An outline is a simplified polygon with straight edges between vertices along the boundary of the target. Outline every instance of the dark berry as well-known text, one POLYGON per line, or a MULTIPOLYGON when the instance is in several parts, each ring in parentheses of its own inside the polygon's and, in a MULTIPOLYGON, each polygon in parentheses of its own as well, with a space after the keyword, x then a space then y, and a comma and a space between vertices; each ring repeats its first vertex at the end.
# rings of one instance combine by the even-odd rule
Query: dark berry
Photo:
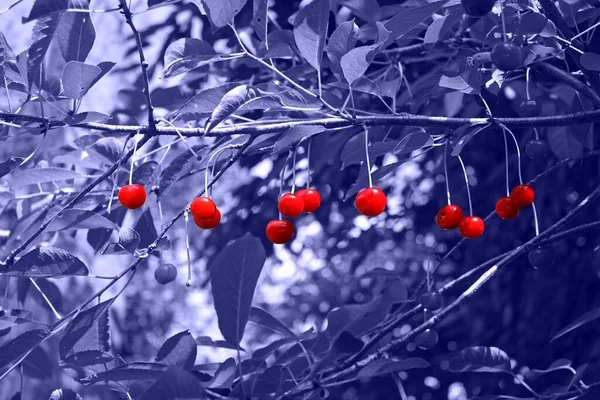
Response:
POLYGON ((433 329, 427 329, 416 336, 415 341, 416 346, 424 350, 429 350, 436 346, 438 342, 439 338, 437 331, 433 329))
POLYGON ((290 221, 286 220, 272 220, 267 224, 266 229, 266 236, 272 243, 277 244, 283 244, 287 243, 292 240, 295 230, 293 225, 290 221))
POLYGON ((204 219, 194 217, 194 221, 197 226, 201 228, 206 230, 210 230, 215 228, 219 225, 221 218, 221 214, 218 208, 212 218, 204 219))
POLYGON ((424 293, 420 295, 419 301, 424 308, 431 310, 437 310, 441 308, 443 304, 443 296, 439 291, 435 290, 436 291, 429 291, 424 293))
POLYGON ((448 205, 440 209, 436 217, 436 221, 440 228, 447 230, 451 230, 457 228, 460 221, 464 215, 462 210, 459 206, 453 205, 448 205))
POLYGON ((511 197, 520 208, 526 207, 531 205, 534 201, 534 191, 531 186, 526 184, 522 184, 515 187, 511 192, 511 197))
POLYGON ((318 191, 314 189, 303 189, 297 192, 296 196, 300 197, 304 202, 304 213, 312 213, 316 211, 319 207, 321 202, 321 197, 318 191))
POLYGON ((118 193, 118 198, 123 207, 130 209, 137 209, 143 206, 146 200, 146 192, 142 185, 136 184, 130 184, 132 185, 127 185, 121 188, 118 193))
POLYGON ((195 218, 204 219, 208 219, 212 218, 215 214, 217 209, 215 204, 212 199, 206 196, 196 197, 191 203, 190 206, 190 212, 195 218))
POLYGON ((155 271, 154 276, 156 281, 160 284, 166 284, 174 281, 177 275, 177 271, 176 267, 172 264, 165 264, 158 267, 155 271))
POLYGON ((540 103, 535 100, 528 100, 524 101, 520 104, 518 112, 523 117, 535 117, 539 116, 542 112, 542 108, 540 103))
POLYGON ((476 17, 482 17, 490 13, 492 10, 496 0, 461 0, 461 2, 466 14, 476 17))
POLYGON ((520 209, 516 202, 510 197, 503 197, 497 201, 495 209, 498 216, 503 219, 508 220, 516 218, 519 215, 520 209))
POLYGON ((548 145, 546 141, 542 140, 536 140, 531 140, 527 142, 526 147, 526 153, 530 158, 534 159, 538 159, 542 158, 546 156, 548 152, 548 145))
POLYGON ((361 190, 358 194, 355 201, 355 205, 359 212, 364 215, 370 217, 374 217, 380 214, 385 210, 386 204, 386 196, 382 190, 376 187, 372 187, 361 190))
POLYGON ((493 64, 500 70, 505 72, 515 70, 521 66, 521 54, 520 49, 516 46, 512 44, 501 43, 496 45, 492 48, 491 55, 491 59, 493 64))
POLYGON ((281 213, 282 214, 289 217, 296 217, 303 213, 304 207, 304 202, 302 198, 294 194, 288 193, 282 196, 278 203, 278 208, 281 213))
POLYGON ((534 268, 540 268, 548 266, 554 264, 554 254, 550 248, 546 247, 538 247, 531 250, 528 255, 529 261, 534 268))
POLYGON ((484 221, 480 218, 476 216, 470 216, 462 219, 459 223, 459 230, 462 236, 466 238, 473 239, 480 237, 484 231, 484 221))

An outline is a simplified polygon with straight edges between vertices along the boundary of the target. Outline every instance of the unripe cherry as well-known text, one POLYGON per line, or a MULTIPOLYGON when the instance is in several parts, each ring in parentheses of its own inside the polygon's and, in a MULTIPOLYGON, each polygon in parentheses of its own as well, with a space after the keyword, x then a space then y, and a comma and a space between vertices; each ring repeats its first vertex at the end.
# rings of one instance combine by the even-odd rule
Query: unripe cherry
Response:
POLYGON ((171 282, 175 279, 177 275, 177 271, 176 267, 172 264, 165 264, 160 266, 155 270, 154 275, 156 281, 160 284, 166 284, 171 282))
POLYGON ((370 217, 374 217, 380 214, 385 210, 386 206, 386 196, 382 190, 376 187, 372 187, 361 190, 358 194, 355 201, 355 205, 359 212, 364 215, 370 217))
POLYGON ((427 329, 415 337, 415 344, 420 348, 424 350, 429 350, 436 346, 439 340, 439 336, 436 330, 432 329, 427 329))
POLYGON ((118 193, 118 198, 123 207, 130 209, 137 209, 143 206, 146 200, 146 192, 142 185, 136 184, 131 184, 122 187, 118 193))

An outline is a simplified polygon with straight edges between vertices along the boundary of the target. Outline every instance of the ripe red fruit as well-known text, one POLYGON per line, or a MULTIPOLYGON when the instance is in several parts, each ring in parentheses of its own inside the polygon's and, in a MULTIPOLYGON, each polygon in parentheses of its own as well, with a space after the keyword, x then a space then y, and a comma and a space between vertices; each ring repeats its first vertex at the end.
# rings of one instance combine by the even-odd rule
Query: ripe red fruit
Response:
POLYGON ((510 197, 503 197, 497 201, 496 206, 496 212, 499 217, 506 220, 514 219, 519 215, 520 209, 516 202, 510 197))
POLYGON ((542 112, 542 108, 540 103, 535 100, 528 100, 521 103, 518 111, 521 116, 526 117, 535 117, 539 116, 542 112))
POLYGON ((171 282, 176 279, 177 274, 177 270, 175 266, 171 264, 164 264, 157 268, 154 273, 155 280, 160 284, 166 284, 171 282))
POLYGON ((460 221, 464 215, 462 210, 459 206, 453 205, 448 205, 440 209, 436 217, 436 221, 439 226, 443 229, 447 230, 451 230, 457 228, 460 221))
POLYGON ((142 207, 146 200, 146 192, 142 185, 136 184, 130 184, 132 185, 127 185, 121 188, 118 193, 118 198, 120 202, 125 208, 132 209, 136 209, 142 207))
POLYGON ((461 2, 466 14, 476 17, 482 17, 490 13, 492 10, 496 0, 462 0, 461 2))
POLYGON ((293 237, 295 229, 293 225, 290 221, 286 220, 272 220, 267 224, 266 229, 266 235, 269 240, 275 244, 284 244, 289 242, 293 237))
POLYGON ((314 189, 302 189, 296 193, 296 196, 301 198, 304 202, 304 207, 303 211, 306 213, 312 213, 316 211, 319 207, 321 202, 321 197, 318 191, 314 189))
POLYGON ((535 268, 540 268, 548 266, 554 264, 554 255, 551 249, 547 247, 539 247, 532 249, 529 253, 528 258, 531 264, 535 268))
POLYGON ((221 218, 221 214, 220 212, 217 208, 216 211, 212 218, 204 219, 194 217, 194 221, 197 226, 201 228, 206 230, 210 230, 215 228, 219 225, 221 218))
POLYGON ((429 291, 424 293, 420 295, 419 301, 423 306, 425 308, 429 310, 437 310, 441 308, 443 304, 443 299, 442 295, 439 291, 435 290, 436 291, 429 291))
POLYGON ((466 238, 473 239, 480 237, 484 231, 484 221, 480 218, 476 216, 470 216, 462 219, 459 223, 459 230, 462 236, 466 238))
POLYGON ((429 350, 436 346, 438 342, 439 338, 438 332, 433 329, 427 329, 416 336, 415 340, 415 344, 420 348, 424 350, 429 350))
POLYGON ((511 192, 511 197, 514 201, 520 208, 524 207, 529 206, 534 202, 534 198, 535 196, 534 191, 531 186, 524 184, 515 187, 511 192))
POLYGON ((526 145, 526 153, 529 157, 533 159, 537 159, 545 157, 548 152, 548 143, 542 140, 529 140, 526 145))
POLYGON ((359 212, 364 215, 370 217, 374 217, 380 214, 385 210, 386 204, 386 196, 382 190, 376 187, 372 187, 361 190, 358 194, 355 201, 355 205, 359 212))
POLYGON ((492 49, 491 54, 491 61, 499 70, 504 71, 511 71, 516 69, 521 66, 521 54, 520 49, 516 46, 512 44, 505 43, 496 44, 492 49))
POLYGON ((191 203, 190 208, 190 212, 195 218, 204 219, 208 219, 212 218, 215 214, 217 210, 216 206, 212 199, 206 196, 202 196, 194 199, 191 203))
POLYGON ((280 199, 278 203, 278 208, 281 213, 282 214, 289 217, 297 217, 303 212, 304 208, 304 202, 302 198, 294 194, 288 193, 283 195, 280 199))

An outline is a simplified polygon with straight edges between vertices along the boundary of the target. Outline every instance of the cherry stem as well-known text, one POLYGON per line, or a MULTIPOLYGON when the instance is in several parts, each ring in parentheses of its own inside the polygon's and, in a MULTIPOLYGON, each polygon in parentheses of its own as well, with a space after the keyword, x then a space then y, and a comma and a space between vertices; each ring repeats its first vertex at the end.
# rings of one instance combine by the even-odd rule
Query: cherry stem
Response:
POLYGON ((503 39, 505 43, 507 40, 506 26, 505 22, 504 9, 504 1, 501 1, 501 15, 502 21, 503 39))
POLYGON ((369 137, 369 133, 367 125, 363 125, 363 129, 365 134, 364 136, 365 138, 365 144, 366 164, 369 182, 369 187, 373 187, 372 180, 371 171, 370 158, 368 149, 369 137))
MULTIPOLYGON (((109 203, 107 208, 108 214, 110 214, 115 190, 116 190, 117 183, 118 177, 118 173, 124 157, 126 147, 128 142, 132 136, 128 136, 126 139, 122 149, 121 156, 118 163, 117 167, 113 175, 113 182, 110 199, 109 198, 109 203)), ((131 160, 132 164, 133 162, 133 157, 131 160)))
MULTIPOLYGON (((283 194, 283 190, 285 181, 285 172, 287 164, 292 155, 293 150, 291 148, 286 159, 283 166, 280 177, 280 185, 279 198, 280 200, 283 194)), ((279 219, 282 220, 283 218, 281 212, 279 212, 279 219)))
POLYGON ((535 203, 534 201, 532 204, 534 216, 534 221, 536 236, 537 236, 540 234, 538 217, 536 208, 535 203))
POLYGON ((491 110, 489 106, 483 96, 480 94, 479 96, 483 103, 485 107, 488 117, 488 118, 492 119, 493 117, 491 110))
POLYGON ((462 159, 459 154, 459 156, 457 156, 462 168, 464 174, 467 192, 468 198, 469 207, 470 215, 473 216, 473 211, 471 197, 469 185, 468 176, 465 166, 462 159))
POLYGON ((505 159, 506 179, 506 189, 507 197, 510 197, 510 192, 509 171, 509 158, 508 147, 508 143, 505 131, 503 129, 503 134, 505 150, 505 159))
POLYGON ((189 234, 189 228, 188 230, 189 222, 189 214, 187 211, 184 214, 185 228, 185 234, 186 248, 188 267, 188 275, 186 283, 186 287, 190 287, 192 282, 192 276, 191 259, 190 255, 189 234))
MULTIPOLYGON (((210 197, 212 193, 212 186, 210 189, 211 189, 211 193, 209 194, 209 186, 208 188, 210 164, 214 157, 221 153, 223 151, 230 148, 234 148, 237 146, 233 144, 229 144, 227 145, 222 147, 214 152, 210 157, 206 165, 205 170, 205 190, 204 195, 208 197, 210 197)), ((215 166, 218 161, 218 157, 213 163, 212 176, 214 176, 214 170, 215 166)))
POLYGON ((516 148, 517 154, 518 167, 519 183, 523 184, 522 174, 521 165, 521 155, 520 150, 517 139, 516 138, 512 131, 507 127, 503 125, 502 124, 502 129, 508 132, 511 136, 514 142, 516 148))
POLYGON ((309 137, 308 141, 307 150, 307 190, 310 186, 310 157, 311 151, 312 137, 309 137))
POLYGON ((293 194, 295 193, 296 181, 296 160, 297 150, 302 140, 294 147, 293 155, 292 168, 292 180, 291 193, 293 194))
POLYGON ((181 133, 178 128, 169 121, 163 118, 158 119, 170 125, 176 132, 187 147, 194 156, 198 159, 200 158, 199 156, 187 142, 185 138, 181 133))
POLYGON ((451 198, 449 184, 449 180, 447 166, 447 159, 448 141, 446 141, 444 151, 444 170, 445 178, 447 199, 448 205, 451 205, 451 198))
POLYGON ((130 185, 133 184, 132 179, 134 164, 135 163, 134 160, 135 154, 137 150, 138 141, 140 140, 136 139, 134 145, 134 150, 131 159, 131 164, 129 178, 129 183, 130 185))
POLYGON ((427 275, 426 274, 427 286, 427 291, 430 291, 431 287, 430 274, 431 276, 431 265, 432 263, 431 256, 428 260, 427 275))
POLYGON ((530 87, 529 89, 530 81, 530 72, 531 68, 528 67, 526 70, 526 99, 529 100, 530 100, 530 87))
POLYGON ((539 133, 536 127, 533 128, 534 130, 536 140, 539 140, 539 133))

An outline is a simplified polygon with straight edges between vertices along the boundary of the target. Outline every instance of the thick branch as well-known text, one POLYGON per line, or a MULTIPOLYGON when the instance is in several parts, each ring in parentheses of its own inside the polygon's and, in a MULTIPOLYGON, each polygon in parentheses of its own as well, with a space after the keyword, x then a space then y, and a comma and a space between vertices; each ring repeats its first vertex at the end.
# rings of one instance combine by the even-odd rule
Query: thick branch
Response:
POLYGON ((551 64, 544 62, 541 62, 532 64, 535 68, 551 77, 559 80, 569 85, 590 99, 597 108, 600 108, 600 97, 591 87, 560 68, 558 68, 551 64))

